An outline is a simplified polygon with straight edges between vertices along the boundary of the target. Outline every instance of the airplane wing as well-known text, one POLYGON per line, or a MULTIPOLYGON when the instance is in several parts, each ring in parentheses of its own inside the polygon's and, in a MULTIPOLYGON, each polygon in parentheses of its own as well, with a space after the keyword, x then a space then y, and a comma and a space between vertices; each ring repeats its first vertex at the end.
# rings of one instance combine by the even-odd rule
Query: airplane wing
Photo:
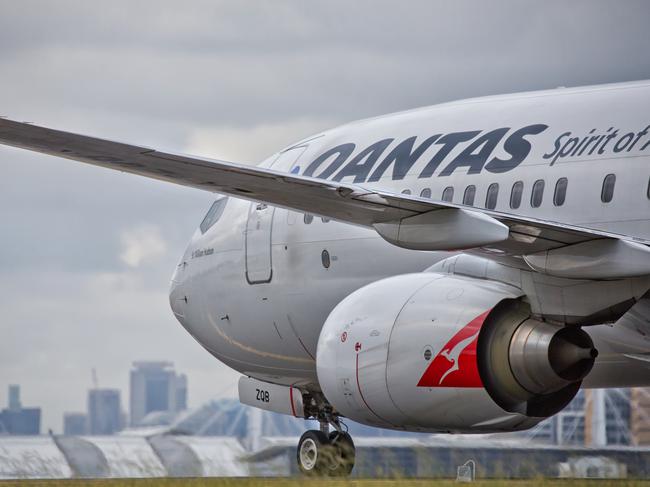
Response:
POLYGON ((385 240, 402 247, 421 250, 443 250, 472 249, 499 258, 506 256, 522 257, 532 269, 566 277, 605 278, 650 274, 649 241, 632 240, 622 235, 504 213, 372 189, 245 165, 178 154, 56 130, 0 118, 0 143, 169 182, 323 216, 344 222, 374 228, 385 240), (615 257, 614 269, 602 262, 604 255, 610 260, 615 257), (567 255, 578 261, 567 270, 566 261, 567 255))

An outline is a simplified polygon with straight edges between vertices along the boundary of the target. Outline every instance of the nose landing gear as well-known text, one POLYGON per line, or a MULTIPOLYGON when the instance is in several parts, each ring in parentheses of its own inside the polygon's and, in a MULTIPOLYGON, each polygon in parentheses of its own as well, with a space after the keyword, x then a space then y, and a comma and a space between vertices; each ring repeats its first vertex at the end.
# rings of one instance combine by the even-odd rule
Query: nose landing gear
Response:
POLYGON ((300 439, 297 450, 297 462, 300 470, 304 475, 313 476, 348 476, 353 469, 355 458, 355 448, 351 437, 348 433, 341 430, 337 420, 334 424, 337 429, 328 434, 328 423, 321 423, 321 430, 310 430, 304 433, 300 439))
POLYGON ((351 437, 342 427, 338 414, 321 393, 310 392, 303 394, 304 414, 305 419, 313 418, 319 421, 321 430, 309 430, 302 435, 299 441, 296 455, 298 467, 302 474, 309 476, 337 476, 341 477, 350 475, 355 463, 355 447, 351 437), (334 428, 330 433, 330 424, 334 428))

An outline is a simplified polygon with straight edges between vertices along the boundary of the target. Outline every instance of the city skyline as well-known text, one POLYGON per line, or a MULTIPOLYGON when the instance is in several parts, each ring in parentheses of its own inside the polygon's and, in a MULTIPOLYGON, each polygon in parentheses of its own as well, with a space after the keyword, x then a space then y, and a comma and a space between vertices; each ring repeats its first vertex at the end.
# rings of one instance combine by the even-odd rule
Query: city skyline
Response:
MULTIPOLYGON (((173 362, 167 361, 148 361, 136 360, 129 365, 129 385, 125 391, 106 385, 100 385, 97 376, 96 370, 92 368, 92 376, 88 387, 80 387, 78 392, 82 392, 84 396, 84 403, 77 408, 72 407, 62 412, 59 423, 57 428, 42 424, 42 418, 46 413, 46 409, 36 404, 39 414, 40 434, 65 434, 66 418, 70 418, 77 428, 81 417, 79 416, 84 415, 84 422, 83 432, 77 434, 112 434, 126 428, 139 425, 132 422, 132 409, 133 373, 139 368, 159 368, 172 376, 173 399, 170 397, 170 402, 167 409, 171 412, 178 413, 188 408, 188 397, 189 393, 188 382, 186 375, 177 371, 173 362), (112 399, 113 394, 117 395, 118 416, 112 419, 112 423, 119 422, 119 427, 111 427, 107 430, 104 425, 95 426, 91 410, 103 407, 102 403, 104 398, 112 399)), ((0 398, 0 411, 20 410, 23 404, 21 384, 9 383, 5 396, 6 408, 2 405, 4 400, 0 398)), ((153 404, 145 413, 162 410, 153 404)))

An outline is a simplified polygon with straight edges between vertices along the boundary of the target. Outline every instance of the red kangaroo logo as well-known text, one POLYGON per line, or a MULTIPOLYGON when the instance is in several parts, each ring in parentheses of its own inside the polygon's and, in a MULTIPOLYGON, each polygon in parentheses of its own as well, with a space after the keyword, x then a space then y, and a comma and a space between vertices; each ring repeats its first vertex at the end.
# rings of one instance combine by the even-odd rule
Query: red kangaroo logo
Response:
POLYGON ((419 387, 483 387, 478 370, 476 355, 477 339, 482 325, 490 310, 488 310, 475 318, 454 335, 435 357, 422 376, 417 385, 419 387))

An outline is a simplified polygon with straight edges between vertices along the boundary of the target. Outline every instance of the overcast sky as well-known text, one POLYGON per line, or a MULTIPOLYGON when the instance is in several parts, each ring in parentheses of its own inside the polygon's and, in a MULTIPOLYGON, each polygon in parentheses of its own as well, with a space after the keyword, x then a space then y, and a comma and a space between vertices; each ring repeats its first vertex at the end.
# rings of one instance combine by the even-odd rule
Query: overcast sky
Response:
MULTIPOLYGON (((322 129, 351 120, 455 99, 489 94, 650 78, 649 1, 420 1, 188 1, 47 2, 0 0, 0 115, 92 135, 172 150, 243 162, 256 162, 284 145, 322 129)), ((175 321, 167 301, 168 282, 177 260, 212 199, 207 193, 0 146, 0 405, 6 404, 6 385, 21 383, 24 405, 43 407, 43 430, 62 431, 62 412, 83 410, 92 367, 97 369, 100 386, 121 388, 124 408, 128 405, 128 371, 133 360, 166 359, 189 376, 191 407, 216 396, 234 396, 237 375, 208 355, 175 321)))

